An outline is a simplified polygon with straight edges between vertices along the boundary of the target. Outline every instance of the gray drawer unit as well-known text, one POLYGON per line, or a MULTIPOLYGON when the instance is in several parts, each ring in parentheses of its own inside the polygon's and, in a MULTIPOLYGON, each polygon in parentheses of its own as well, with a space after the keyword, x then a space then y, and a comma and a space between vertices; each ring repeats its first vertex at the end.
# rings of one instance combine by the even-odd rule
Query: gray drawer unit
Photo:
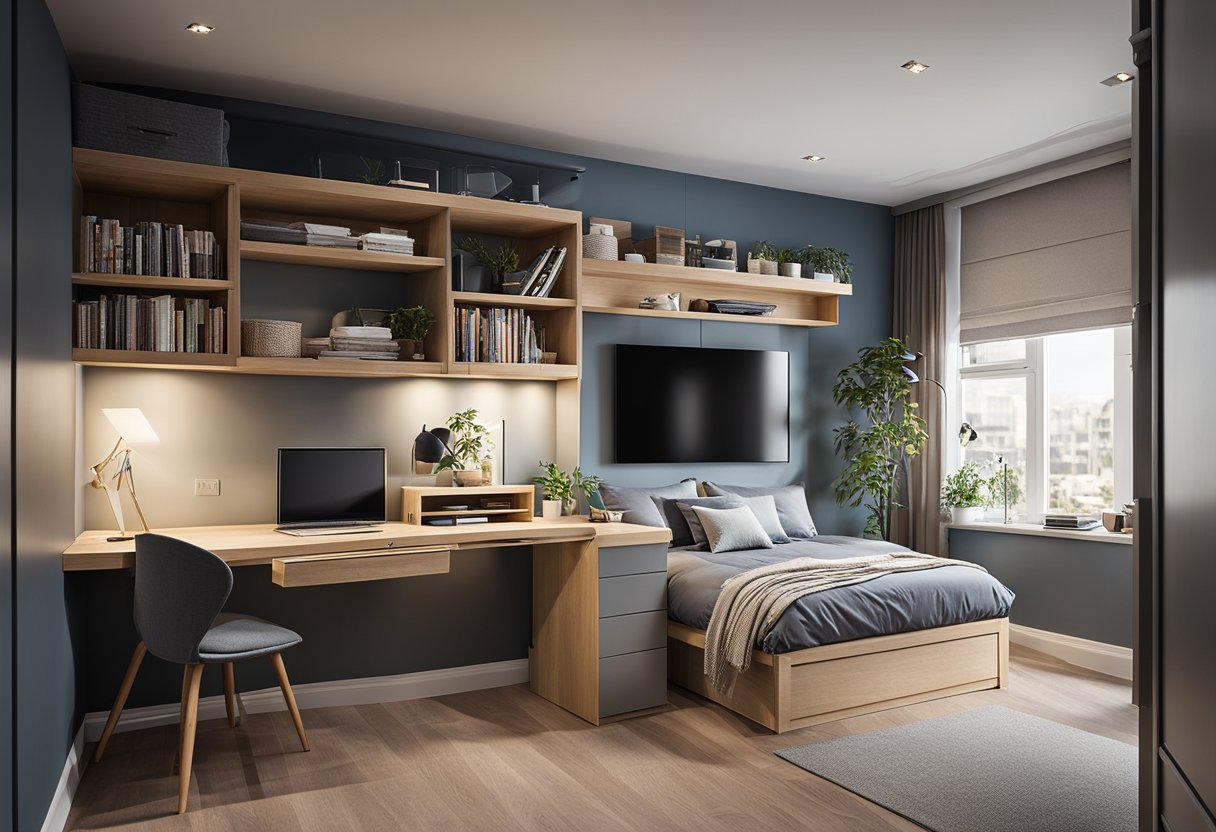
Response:
POLYGON ((666 609, 667 572, 652 573, 604 578, 599 579, 599 615, 601 619, 607 617, 662 610, 666 609))
POLYGON ((600 659, 599 686, 600 717, 605 717, 664 705, 667 701, 667 648, 661 648, 600 659))
POLYGON ((654 544, 603 548, 599 550, 599 577, 604 578, 625 575, 658 572, 665 572, 667 568, 667 544, 654 544))
POLYGON ((601 619, 599 623, 599 657, 602 658, 665 647, 667 639, 667 615, 665 611, 655 611, 601 619))

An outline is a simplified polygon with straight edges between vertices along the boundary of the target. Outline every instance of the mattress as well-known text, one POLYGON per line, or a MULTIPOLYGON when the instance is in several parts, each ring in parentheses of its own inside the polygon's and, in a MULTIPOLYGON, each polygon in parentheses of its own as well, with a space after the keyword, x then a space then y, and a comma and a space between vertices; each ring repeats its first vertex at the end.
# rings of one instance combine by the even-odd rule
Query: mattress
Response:
MULTIPOLYGON (((866 582, 819 592, 800 598, 783 613, 772 630, 761 637, 756 647, 768 653, 784 653, 822 645, 1008 616, 1015 594, 985 571, 959 566, 949 566, 935 569, 882 576, 866 582)), ((822 535, 809 540, 799 540, 772 548, 716 554, 685 548, 672 549, 668 556, 668 618, 698 629, 705 629, 724 581, 749 569, 801 557, 828 559, 909 551, 903 547, 881 541, 822 535)))

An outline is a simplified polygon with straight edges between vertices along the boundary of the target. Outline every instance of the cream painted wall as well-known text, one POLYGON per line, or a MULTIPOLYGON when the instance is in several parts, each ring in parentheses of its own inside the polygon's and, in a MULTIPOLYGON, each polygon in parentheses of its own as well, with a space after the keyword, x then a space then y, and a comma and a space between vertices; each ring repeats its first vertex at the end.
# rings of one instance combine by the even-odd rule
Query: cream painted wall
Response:
MULTIPOLYGON (((436 426, 457 410, 475 406, 487 422, 505 420, 505 482, 521 483, 536 472, 536 461, 552 459, 555 452, 555 387, 552 383, 467 380, 298 378, 102 368, 83 368, 83 458, 89 465, 105 457, 117 437, 100 410, 107 407, 140 407, 162 439, 159 445, 138 449, 134 462, 141 504, 152 527, 274 522, 276 506, 276 449, 281 446, 382 446, 388 449, 389 519, 400 518, 398 487, 407 484, 433 484, 434 478, 409 476, 412 439, 424 424, 436 426), (220 497, 193 497, 194 478, 220 478, 220 497)), ((83 528, 111 528, 114 524, 101 493, 91 489, 81 464, 77 494, 83 507, 83 528)))

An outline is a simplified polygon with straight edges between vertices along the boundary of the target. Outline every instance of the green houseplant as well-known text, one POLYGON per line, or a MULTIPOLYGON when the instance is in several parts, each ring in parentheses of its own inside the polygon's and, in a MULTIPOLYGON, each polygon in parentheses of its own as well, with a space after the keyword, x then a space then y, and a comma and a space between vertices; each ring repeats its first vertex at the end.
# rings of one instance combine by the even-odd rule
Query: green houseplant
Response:
POLYGON ((590 501, 592 496, 598 489, 602 481, 600 477, 593 475, 584 475, 579 466, 569 473, 561 469, 555 462, 540 462, 543 474, 533 477, 532 481, 541 487, 544 499, 542 507, 542 516, 551 517, 561 514, 569 516, 574 514, 577 508, 577 495, 582 494, 585 500, 590 501))
POLYGON ((1020 479, 1020 473, 1017 469, 1004 466, 1002 459, 993 462, 994 469, 992 474, 987 478, 985 483, 988 494, 988 505, 993 508, 1009 506, 1014 506, 1021 502, 1023 495, 1020 479))
POLYGON ((813 273, 816 279, 827 280, 826 275, 831 275, 838 283, 847 284, 851 282, 852 265, 847 253, 835 248, 807 245, 803 251, 803 261, 806 265, 807 269, 813 273))
POLYGON ((989 483, 976 463, 967 461, 960 466, 959 470, 947 477, 943 483, 941 498, 942 509, 951 513, 951 521, 956 524, 974 523, 981 519, 983 510, 989 503, 989 483))
POLYGON ((479 485, 482 481, 482 462, 489 454, 494 446, 488 428, 478 420, 478 411, 474 409, 466 409, 450 416, 446 424, 451 433, 449 445, 452 453, 445 455, 436 466, 436 471, 452 469, 454 482, 459 485, 479 485))
POLYGON ((797 278, 801 276, 803 251, 796 249, 781 249, 776 254, 779 272, 781 276, 797 278))
POLYGON ((839 372, 833 391, 834 403, 862 416, 834 430, 834 451, 845 459, 845 465, 835 484, 836 500, 843 505, 867 508, 865 534, 889 540, 892 510, 903 506, 899 503, 901 475, 909 458, 922 452, 926 440, 925 421, 917 412, 917 404, 910 401, 910 382, 903 370, 907 347, 898 338, 887 338, 878 344, 859 350, 859 359, 839 372))
POLYGON ((412 307, 400 307, 389 311, 384 318, 383 324, 391 329, 393 338, 400 342, 402 357, 406 358, 425 353, 424 340, 436 321, 435 315, 425 306, 414 306, 412 307))
POLYGON ((778 271, 778 249, 771 241, 758 241, 753 245, 748 258, 748 272, 755 274, 776 275, 778 271))
POLYGON ((496 250, 491 250, 481 239, 471 236, 467 236, 456 242, 458 248, 470 253, 478 264, 484 267, 491 272, 495 289, 501 286, 506 275, 519 270, 520 266, 520 256, 508 240, 503 240, 496 250))

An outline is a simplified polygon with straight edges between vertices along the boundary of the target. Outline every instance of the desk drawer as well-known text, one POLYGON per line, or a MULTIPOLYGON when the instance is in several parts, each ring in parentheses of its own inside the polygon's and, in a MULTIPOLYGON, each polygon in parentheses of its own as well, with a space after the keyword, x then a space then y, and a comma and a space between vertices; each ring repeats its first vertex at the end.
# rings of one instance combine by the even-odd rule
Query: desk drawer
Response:
POLYGON ((598 552, 599 574, 600 578, 642 573, 665 572, 667 568, 667 547, 664 543, 615 547, 601 547, 598 552))
POLYGON ((599 614, 600 618, 666 609, 667 572, 652 573, 605 578, 599 579, 599 614))
POLYGON ((619 616, 603 619, 599 623, 599 656, 602 658, 665 647, 667 642, 667 613, 662 610, 658 611, 619 616))
POLYGON ((667 648, 661 648, 600 659, 600 674, 599 689, 600 717, 604 717, 664 705, 667 701, 667 648))
POLYGON ((396 549, 298 556, 273 559, 272 564, 272 579, 274 583, 284 587, 310 586, 378 580, 448 573, 450 550, 447 546, 409 549, 396 549))

